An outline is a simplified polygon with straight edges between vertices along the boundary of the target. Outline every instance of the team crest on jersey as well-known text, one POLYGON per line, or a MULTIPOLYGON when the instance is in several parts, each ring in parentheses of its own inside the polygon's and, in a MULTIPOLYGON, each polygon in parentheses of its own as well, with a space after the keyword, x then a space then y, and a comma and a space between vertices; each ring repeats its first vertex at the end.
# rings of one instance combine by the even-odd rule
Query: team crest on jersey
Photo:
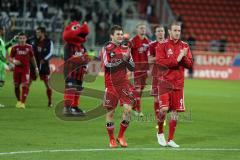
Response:
POLYGON ((140 54, 141 53, 146 52, 149 45, 144 43, 138 50, 140 54))
POLYGON ((76 51, 74 55, 77 56, 82 56, 83 54, 81 51, 77 51, 77 53, 76 51))
POLYGON ((173 56, 173 52, 171 48, 169 50, 168 48, 167 55, 169 58, 172 54, 173 56))
POLYGON ((112 59, 115 55, 115 53, 113 52, 112 53, 111 51, 110 56, 112 59))

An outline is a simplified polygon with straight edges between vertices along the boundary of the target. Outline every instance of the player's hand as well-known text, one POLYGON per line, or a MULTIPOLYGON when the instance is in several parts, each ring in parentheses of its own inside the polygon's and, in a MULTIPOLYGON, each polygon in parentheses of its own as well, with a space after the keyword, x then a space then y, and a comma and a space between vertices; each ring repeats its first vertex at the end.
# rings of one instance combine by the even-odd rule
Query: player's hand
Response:
POLYGON ((184 53, 182 52, 181 51, 177 58, 177 61, 180 62, 184 56, 184 53))
POLYGON ((39 72, 38 68, 35 68, 35 74, 37 78, 39 74, 39 72))
POLYGON ((18 41, 19 35, 15 35, 13 38, 14 41, 18 41))
POLYGON ((46 61, 42 59, 41 61, 40 59, 40 64, 44 64, 45 62, 46 61))
POLYGON ((123 54, 123 59, 124 61, 128 61, 130 57, 130 50, 127 51, 127 52, 123 54))
POLYGON ((188 52, 188 48, 185 48, 180 51, 183 52, 183 55, 186 56, 188 52))
POLYGON ((152 70, 147 70, 147 76, 150 77, 152 76, 152 70))
POLYGON ((188 49, 186 48, 183 49, 182 50, 181 48, 180 53, 177 58, 177 61, 180 62, 185 55, 186 57, 188 49))
POLYGON ((5 67, 6 67, 6 70, 11 71, 15 70, 14 69, 14 64, 12 63, 7 63, 5 67))
POLYGON ((13 64, 17 66, 19 66, 23 64, 18 60, 13 60, 13 64))

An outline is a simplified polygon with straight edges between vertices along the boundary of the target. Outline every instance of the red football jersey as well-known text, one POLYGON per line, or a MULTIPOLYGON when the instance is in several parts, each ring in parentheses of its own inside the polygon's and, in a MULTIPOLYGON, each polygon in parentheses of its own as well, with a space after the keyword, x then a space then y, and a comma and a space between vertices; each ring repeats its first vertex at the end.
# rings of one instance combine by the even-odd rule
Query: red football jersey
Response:
POLYGON ((129 51, 129 47, 120 45, 120 46, 115 45, 115 44, 111 42, 102 48, 101 52, 103 65, 104 65, 105 81, 105 87, 112 86, 120 86, 123 84, 129 83, 129 81, 127 75, 127 69, 126 65, 121 65, 117 66, 117 69, 111 71, 106 70, 106 66, 109 65, 115 65, 113 64, 123 60, 123 54, 127 53, 129 51))
POLYGON ((16 72, 20 72, 27 73, 30 71, 30 58, 33 57, 33 53, 32 46, 27 44, 23 46, 17 45, 13 46, 11 50, 10 57, 13 59, 17 60, 21 62, 21 65, 17 66, 14 67, 14 71, 16 72))
MULTIPOLYGON (((156 47, 159 42, 155 40, 156 41, 152 41, 149 45, 149 50, 148 48, 149 52, 148 54, 154 57, 156 56, 156 47)), ((152 71, 152 75, 154 76, 155 74, 155 77, 157 73, 156 69, 157 70, 155 63, 154 63, 152 71)))
POLYGON ((135 35, 130 41, 131 53, 133 60, 135 64, 135 71, 147 71, 149 69, 148 64, 148 51, 149 43, 150 43, 149 39, 145 37, 146 38, 141 39, 139 35, 135 35))
POLYGON ((193 64, 193 61, 191 52, 189 48, 188 44, 180 40, 175 43, 173 40, 169 40, 169 39, 162 43, 158 43, 156 49, 156 63, 167 67, 169 69, 167 73, 163 75, 163 79, 169 82, 173 85, 175 89, 179 89, 183 88, 184 84, 184 68, 191 68, 193 64), (188 50, 188 52, 186 56, 184 56, 180 62, 177 62, 177 58, 180 53, 180 49, 181 50, 185 48, 189 49, 188 50))
POLYGON ((149 45, 149 50, 148 48, 149 52, 149 56, 150 55, 154 57, 156 56, 156 52, 155 49, 158 43, 158 41, 154 40, 156 41, 152 41, 149 45))

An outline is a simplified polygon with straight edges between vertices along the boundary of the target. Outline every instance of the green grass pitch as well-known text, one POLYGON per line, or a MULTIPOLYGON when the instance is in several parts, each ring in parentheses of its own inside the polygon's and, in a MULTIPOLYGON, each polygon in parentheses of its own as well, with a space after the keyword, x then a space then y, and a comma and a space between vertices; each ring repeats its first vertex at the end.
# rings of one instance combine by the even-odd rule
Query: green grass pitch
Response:
MULTIPOLYGON (((54 109, 46 107, 47 102, 44 85, 41 81, 34 82, 30 89, 30 93, 27 102, 27 107, 25 110, 15 109, 16 100, 14 95, 11 74, 9 74, 5 85, 0 91, 0 103, 5 104, 6 108, 0 108, 0 160, 8 160, 12 159, 21 160, 40 160, 44 159, 53 160, 63 160, 67 159, 72 160, 124 160, 147 160, 145 159, 168 160, 233 160, 240 159, 240 81, 195 80, 186 80, 185 87, 185 103, 187 110, 180 118, 175 135, 175 141, 181 145, 180 150, 175 150, 168 148, 163 148, 158 145, 156 139, 156 135, 155 122, 153 118, 153 97, 143 98, 143 112, 146 114, 144 119, 133 118, 127 131, 126 136, 129 146, 127 149, 108 149, 108 139, 105 127, 105 120, 104 116, 88 121, 63 121, 56 117, 54 113, 54 109)), ((81 97, 81 104, 86 109, 91 109, 102 101, 87 97, 81 97)), ((103 77, 98 77, 94 83, 87 83, 86 86, 102 90, 104 89, 103 77)), ((117 135, 119 127, 121 108, 118 108, 116 114, 116 127, 115 131, 117 135)), ((62 94, 54 92, 53 100, 55 104, 62 100, 62 94)), ((167 126, 164 133, 168 133, 167 126)))

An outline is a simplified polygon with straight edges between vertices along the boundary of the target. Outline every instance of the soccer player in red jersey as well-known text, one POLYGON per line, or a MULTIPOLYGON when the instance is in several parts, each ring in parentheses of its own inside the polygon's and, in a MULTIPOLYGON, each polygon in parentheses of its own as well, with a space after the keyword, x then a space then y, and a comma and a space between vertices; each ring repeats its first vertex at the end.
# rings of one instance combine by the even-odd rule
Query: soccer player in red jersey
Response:
POLYGON ((159 123, 159 130, 157 136, 159 144, 163 146, 167 145, 171 147, 180 147, 173 140, 178 118, 178 112, 185 112, 184 99, 184 95, 183 91, 184 85, 184 68, 191 68, 193 64, 192 54, 189 48, 188 44, 180 40, 181 32, 181 25, 177 22, 173 22, 169 27, 168 31, 170 36, 164 43, 159 43, 156 48, 156 63, 168 67, 168 72, 160 77, 158 78, 168 82, 172 84, 173 90, 170 92, 163 94, 159 94, 160 116, 162 119, 162 123, 159 123), (171 116, 169 123, 169 135, 168 142, 165 141, 163 130, 163 122, 166 116, 166 112, 170 112, 171 116))
MULTIPOLYGON (((149 46, 149 55, 148 59, 149 59, 150 68, 152 75, 152 89, 150 93, 150 95, 154 96, 154 109, 155 115, 158 125, 162 125, 163 122, 164 124, 164 120, 162 121, 160 116, 159 113, 160 107, 159 109, 158 92, 158 66, 154 63, 156 63, 156 47, 158 43, 164 43, 165 39, 165 30, 163 26, 162 25, 158 25, 154 27, 154 32, 156 39, 156 40, 151 42, 149 46)), ((162 128, 160 127, 156 126, 158 127, 156 128, 162 128)))
POLYGON ((17 100, 16 108, 25 108, 25 102, 28 95, 29 88, 30 72, 30 60, 32 64, 33 64, 36 71, 36 74, 38 74, 38 70, 37 66, 33 53, 32 46, 27 44, 26 45, 27 36, 24 34, 26 33, 20 33, 18 39, 19 39, 19 43, 17 45, 13 46, 10 55, 10 59, 9 61, 14 64, 13 78, 14 80, 15 89, 15 93, 17 100), (22 93, 20 96, 20 84, 22 87, 22 93))
POLYGON ((154 64, 151 66, 152 74, 152 89, 150 94, 153 96, 154 96, 154 108, 157 108, 159 106, 158 99, 158 92, 157 81, 157 77, 155 77, 156 72, 157 68, 156 64, 155 66, 156 58, 156 50, 155 50, 158 43, 163 43, 165 39, 165 31, 163 26, 159 25, 157 25, 154 29, 154 33, 156 37, 156 40, 151 42, 149 45, 149 58, 148 56, 149 62, 150 64, 154 64))
MULTIPOLYGON (((29 42, 33 47, 34 54, 36 59, 37 65, 39 69, 39 74, 40 78, 44 83, 46 88, 46 92, 48 100, 48 107, 52 107, 52 90, 50 86, 49 87, 50 69, 49 61, 53 54, 53 43, 46 34, 46 29, 43 27, 38 27, 36 30, 36 37, 32 38, 34 39, 28 40, 31 42, 29 42)), ((30 69, 30 79, 31 81, 36 80, 34 69, 31 64, 30 69)))
POLYGON ((111 36, 111 41, 104 46, 101 51, 103 66, 104 64, 105 89, 104 106, 107 110, 106 119, 106 126, 108 133, 110 141, 109 147, 113 148, 117 148, 117 144, 114 135, 114 127, 115 129, 114 120, 114 113, 116 108, 119 101, 122 105, 124 110, 121 123, 120 124, 120 129, 118 135, 117 141, 120 143, 121 147, 127 147, 127 143, 124 137, 124 133, 129 125, 132 107, 136 100, 136 92, 130 82, 127 76, 127 69, 133 72, 134 64, 131 57, 130 52, 130 48, 127 46, 122 44, 123 40, 123 30, 121 26, 115 25, 111 29, 110 38, 111 36))
POLYGON ((149 68, 148 63, 148 49, 150 41, 147 37, 146 34, 146 25, 143 23, 141 23, 137 25, 137 35, 130 39, 130 43, 129 44, 131 48, 131 53, 133 60, 135 64, 134 74, 134 85, 138 93, 139 97, 137 97, 137 102, 134 106, 133 108, 135 115, 139 115, 141 118, 143 115, 143 113, 141 111, 141 97, 142 91, 144 88, 146 84, 146 80, 148 75, 147 72, 149 68))

